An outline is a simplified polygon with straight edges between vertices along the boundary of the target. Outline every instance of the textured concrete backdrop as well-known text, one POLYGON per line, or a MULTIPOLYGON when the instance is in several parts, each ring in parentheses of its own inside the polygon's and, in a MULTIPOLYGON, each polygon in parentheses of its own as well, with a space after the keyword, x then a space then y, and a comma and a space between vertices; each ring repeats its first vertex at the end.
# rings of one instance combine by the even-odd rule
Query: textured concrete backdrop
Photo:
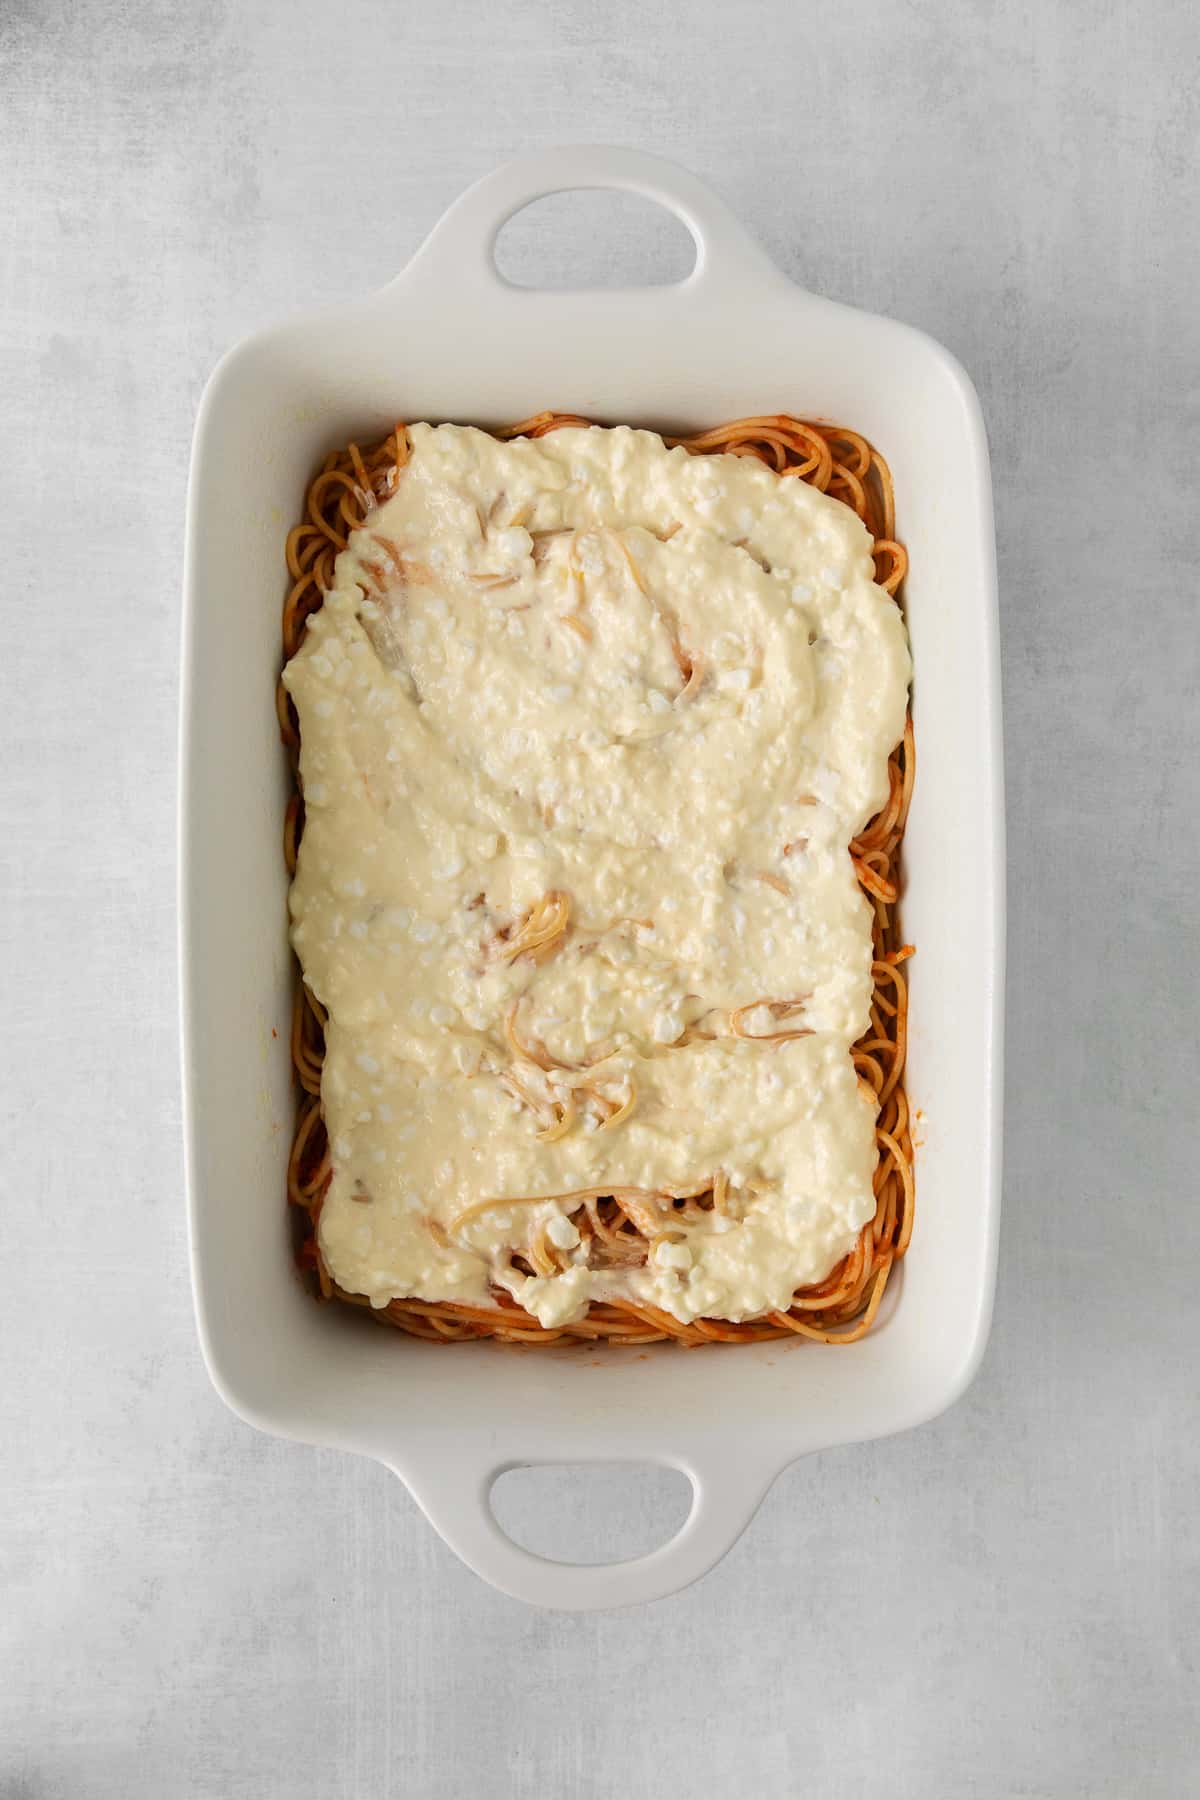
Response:
MULTIPOLYGON (((1191 5, 758 0, 475 3, 0 0, 4 505, 0 735, 2 1249, 0 1794, 30 1800, 510 1795, 519 1797, 841 1793, 883 1800, 1186 1796, 1200 1789, 1194 1714, 1200 1637, 1196 1270, 1197 628, 1197 20, 1191 5), (397 1482, 372 1465, 264 1439, 233 1420, 207 1385, 191 1324, 182 1204, 175 1012, 173 837, 180 556, 188 437, 204 376, 231 340, 284 311, 382 282, 461 187, 520 146, 577 138, 621 140, 674 154, 718 185, 785 268, 834 296, 916 322, 952 346, 978 381, 993 440, 1000 545, 1011 848, 1006 1218, 995 1334, 981 1380, 952 1414, 916 1435, 810 1459, 781 1479, 743 1543, 696 1589, 650 1610, 584 1619, 532 1613, 484 1588, 441 1547, 397 1482)), ((541 1546, 619 1553, 679 1513, 668 1477, 509 1477, 504 1517, 541 1546)), ((678 259, 679 240, 643 211, 559 204, 514 229, 511 265, 546 277, 642 275, 678 259)))

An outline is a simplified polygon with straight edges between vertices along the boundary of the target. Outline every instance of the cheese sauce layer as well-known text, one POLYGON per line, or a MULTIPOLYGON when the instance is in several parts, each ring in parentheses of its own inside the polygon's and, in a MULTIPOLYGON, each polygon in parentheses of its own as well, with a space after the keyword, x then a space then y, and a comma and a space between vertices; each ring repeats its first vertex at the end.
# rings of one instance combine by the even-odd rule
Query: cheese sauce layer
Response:
POLYGON ((414 425, 409 465, 336 562, 335 583, 284 676, 299 713, 305 826, 291 898, 292 938, 309 987, 329 1012, 322 1092, 334 1172, 319 1218, 319 1246, 335 1281, 380 1307, 396 1296, 484 1303, 501 1287, 548 1327, 577 1319, 593 1298, 646 1301, 679 1318, 753 1319, 829 1273, 873 1213, 874 1107, 859 1089, 849 1049, 869 1024, 871 911, 855 880, 847 844, 887 798, 887 757, 903 731, 910 663, 899 609, 874 582, 870 535, 847 506, 743 456, 693 456, 642 430, 569 429, 507 444, 469 427, 414 425), (717 1184, 721 1208, 681 1212, 635 1193, 655 1249, 631 1268, 589 1250, 579 1189, 696 1192, 717 1184))

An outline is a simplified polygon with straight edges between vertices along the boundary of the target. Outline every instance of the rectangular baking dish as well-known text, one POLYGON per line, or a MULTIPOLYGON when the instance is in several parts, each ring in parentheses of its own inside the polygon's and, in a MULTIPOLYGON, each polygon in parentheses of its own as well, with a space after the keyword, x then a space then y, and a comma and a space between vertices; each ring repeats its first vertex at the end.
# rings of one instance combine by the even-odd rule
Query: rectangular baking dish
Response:
POLYGON ((515 1597, 580 1610, 657 1598, 698 1577, 737 1539, 775 1475, 804 1452, 896 1432, 936 1416, 965 1390, 983 1355, 992 1304, 999 1213, 1003 924, 1003 826, 994 541, 986 437, 972 385, 950 354, 916 330, 821 299, 784 278, 709 189, 673 164, 626 150, 590 146, 535 153, 495 171, 454 204, 401 276, 381 291, 257 334, 226 355, 208 384, 196 427, 189 497, 183 651, 180 853, 184 1108, 193 1277, 199 1330, 212 1381, 233 1410, 264 1431, 377 1457, 401 1475, 440 1534, 477 1573, 515 1597), (488 1344, 430 1346, 381 1330, 349 1308, 316 1306, 294 1276, 283 1183, 295 1103, 287 1044, 293 983, 280 829, 288 782, 274 714, 284 538, 318 458, 350 437, 382 436, 398 417, 499 425, 546 407, 682 433, 741 415, 781 411, 846 423, 867 435, 890 461, 911 571, 904 593, 913 649, 917 782, 905 846, 904 931, 913 942, 908 1090, 918 1118, 916 1234, 873 1333, 851 1349, 802 1342, 744 1347, 521 1351, 488 1344), (606 1568, 549 1563, 512 1544, 494 1519, 488 1497, 497 1473, 523 1463, 643 1460, 679 1467, 693 1481, 693 1509, 678 1535, 650 1555, 606 1568), (503 222, 540 195, 581 188, 630 189, 676 212, 696 242, 695 270, 673 287, 554 293, 514 288, 497 274, 492 249, 503 222))

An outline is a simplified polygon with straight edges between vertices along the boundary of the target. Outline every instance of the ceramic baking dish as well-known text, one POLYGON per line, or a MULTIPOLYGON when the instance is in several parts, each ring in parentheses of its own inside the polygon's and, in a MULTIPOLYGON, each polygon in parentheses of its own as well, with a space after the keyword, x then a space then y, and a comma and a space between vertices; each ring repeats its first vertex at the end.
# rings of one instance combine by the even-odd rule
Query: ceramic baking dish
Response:
POLYGON ((776 1474, 805 1452, 911 1428, 942 1411, 968 1386, 983 1353, 992 1304, 999 1204, 1003 887, 1000 715, 992 510, 985 434, 972 384, 948 353, 916 330, 821 299, 786 280, 709 189, 674 165, 626 150, 592 147, 539 152, 496 170, 452 206, 404 272, 383 290, 257 334, 227 354, 207 386, 196 427, 189 499, 183 651, 181 867, 185 1129, 193 1276, 200 1334, 213 1383, 238 1415, 271 1433, 375 1456, 401 1475, 436 1528, 473 1570, 510 1594, 542 1605, 582 1609, 653 1599, 696 1579, 738 1538, 776 1474), (869 437, 890 460, 911 568, 905 595, 912 640, 918 776, 905 849, 904 929, 920 949, 911 967, 910 1097, 919 1112, 916 1235, 873 1334, 857 1345, 522 1351, 488 1344, 435 1347, 380 1329, 349 1308, 315 1305, 293 1273, 283 1179, 295 1104, 287 1040, 294 973, 288 946, 280 828, 288 780, 274 715, 284 535, 320 455, 353 436, 383 435, 397 417, 499 424, 547 407, 682 432, 746 414, 782 411, 848 423, 869 437), (693 1509, 677 1536, 650 1555, 604 1568, 549 1563, 514 1545, 497 1525, 488 1498, 496 1474, 521 1464, 642 1460, 678 1467, 693 1481, 693 1509), (695 240, 695 270, 677 286, 581 292, 526 291, 505 283, 492 262, 497 231, 511 215, 544 193, 587 188, 629 189, 675 211, 695 240))

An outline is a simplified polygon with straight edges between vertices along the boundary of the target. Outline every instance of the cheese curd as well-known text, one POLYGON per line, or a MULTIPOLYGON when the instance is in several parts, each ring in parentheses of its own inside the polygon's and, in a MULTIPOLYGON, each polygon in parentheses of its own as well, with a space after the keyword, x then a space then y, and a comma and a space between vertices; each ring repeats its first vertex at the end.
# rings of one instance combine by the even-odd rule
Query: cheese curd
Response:
POLYGON ((868 1024, 871 984, 870 909, 856 882, 847 845, 887 796, 887 758, 903 730, 910 665, 901 614, 873 579, 870 535, 848 507, 747 457, 691 455, 644 431, 570 428, 507 444, 469 427, 416 425, 397 491, 352 534, 327 596, 283 678, 299 712, 305 825, 291 897, 292 938, 309 987, 329 1012, 322 1090, 334 1171, 318 1224, 321 1250, 335 1281, 379 1306, 404 1296, 484 1304, 502 1286, 547 1327, 577 1319, 592 1301, 626 1296, 679 1318, 753 1319, 829 1273, 873 1213, 874 1111, 857 1084, 849 1049, 868 1024), (675 1218, 643 1267, 590 1268, 577 1189, 698 1189, 721 1173, 729 1185, 724 1210, 675 1218), (513 1266, 539 1237, 555 1248, 553 1275, 513 1266))

